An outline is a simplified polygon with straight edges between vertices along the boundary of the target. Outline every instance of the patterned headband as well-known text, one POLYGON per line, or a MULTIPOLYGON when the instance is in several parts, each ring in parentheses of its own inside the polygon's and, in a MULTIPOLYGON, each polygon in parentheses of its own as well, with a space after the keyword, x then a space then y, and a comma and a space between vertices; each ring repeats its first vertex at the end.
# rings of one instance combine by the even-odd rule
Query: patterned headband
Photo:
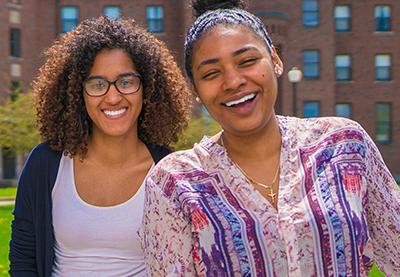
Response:
POLYGON ((197 18, 188 31, 185 42, 184 49, 185 70, 189 78, 193 79, 191 68, 192 52, 194 43, 199 40, 204 33, 213 27, 220 24, 245 25, 253 30, 259 37, 263 39, 270 53, 272 49, 272 42, 262 21, 254 15, 242 9, 233 8, 231 9, 219 9, 208 11, 197 18))

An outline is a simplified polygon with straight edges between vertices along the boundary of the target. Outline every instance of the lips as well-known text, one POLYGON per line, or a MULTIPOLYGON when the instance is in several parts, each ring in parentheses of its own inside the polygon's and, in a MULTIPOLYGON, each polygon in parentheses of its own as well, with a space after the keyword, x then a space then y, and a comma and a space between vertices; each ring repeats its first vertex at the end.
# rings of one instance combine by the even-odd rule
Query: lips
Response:
POLYGON ((250 93, 252 94, 248 94, 238 99, 232 100, 222 104, 228 107, 232 107, 246 102, 251 101, 256 97, 256 93, 250 93))

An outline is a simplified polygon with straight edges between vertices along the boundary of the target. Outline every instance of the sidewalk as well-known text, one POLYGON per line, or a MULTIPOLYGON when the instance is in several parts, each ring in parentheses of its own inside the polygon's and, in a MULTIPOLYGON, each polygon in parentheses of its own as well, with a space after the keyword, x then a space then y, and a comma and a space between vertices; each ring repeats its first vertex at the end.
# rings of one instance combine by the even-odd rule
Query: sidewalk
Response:
POLYGON ((0 197, 0 206, 3 206, 14 205, 15 202, 15 198, 13 197, 0 197))

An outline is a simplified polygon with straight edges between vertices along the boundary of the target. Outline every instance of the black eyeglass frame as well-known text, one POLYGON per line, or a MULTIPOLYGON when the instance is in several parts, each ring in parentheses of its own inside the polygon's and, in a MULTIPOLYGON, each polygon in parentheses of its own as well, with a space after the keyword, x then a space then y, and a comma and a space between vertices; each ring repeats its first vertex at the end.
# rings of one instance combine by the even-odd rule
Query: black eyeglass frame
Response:
POLYGON ((112 84, 121 95, 128 95, 133 94, 139 91, 142 86, 142 76, 136 73, 133 72, 129 73, 123 74, 119 76, 118 77, 118 78, 113 81, 110 81, 102 77, 94 76, 96 77, 90 77, 86 79, 83 83, 83 89, 85 93, 89 96, 94 97, 101 97, 107 94, 112 84), (139 85, 137 89, 135 91, 127 93, 121 92, 116 84, 121 78, 127 77, 132 76, 133 76, 139 79, 139 85), (89 93, 86 89, 86 82, 94 79, 100 79, 105 81, 109 84, 107 88, 103 94, 95 95, 89 93))

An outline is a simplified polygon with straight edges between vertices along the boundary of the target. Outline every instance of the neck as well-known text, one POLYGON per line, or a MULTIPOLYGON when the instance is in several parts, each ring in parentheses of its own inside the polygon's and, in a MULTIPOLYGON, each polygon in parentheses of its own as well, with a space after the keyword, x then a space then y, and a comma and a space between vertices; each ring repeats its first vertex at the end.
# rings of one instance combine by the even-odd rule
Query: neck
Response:
POLYGON ((281 142, 281 135, 279 129, 278 123, 275 115, 269 122, 267 126, 260 132, 247 136, 238 136, 234 134, 224 131, 222 135, 223 137, 223 143, 228 152, 230 157, 234 160, 239 161, 243 160, 252 161, 263 160, 268 159, 280 154, 281 142))
POLYGON ((88 152, 86 158, 87 160, 109 166, 120 166, 121 164, 125 164, 129 162, 134 158, 140 158, 139 152, 145 148, 144 143, 139 139, 136 134, 128 136, 120 137, 110 137, 98 136, 94 135, 90 138, 88 146, 88 152))

